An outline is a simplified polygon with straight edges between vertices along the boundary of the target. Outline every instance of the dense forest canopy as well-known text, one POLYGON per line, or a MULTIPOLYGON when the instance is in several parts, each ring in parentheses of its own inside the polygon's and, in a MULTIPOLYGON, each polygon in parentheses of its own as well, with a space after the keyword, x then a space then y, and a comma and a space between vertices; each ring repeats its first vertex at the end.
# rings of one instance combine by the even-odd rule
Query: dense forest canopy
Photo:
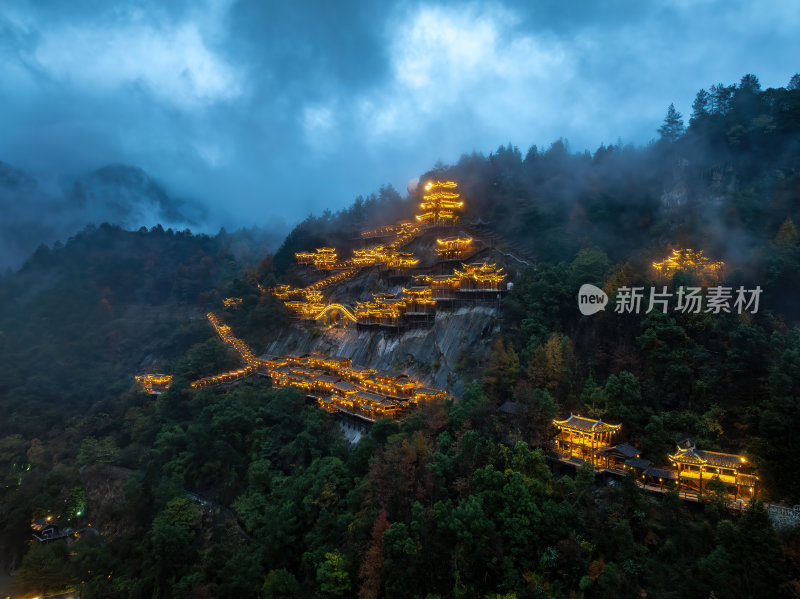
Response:
MULTIPOLYGON (((746 75, 735 85, 716 84, 697 93, 688 121, 670 104, 655 141, 643 149, 618 143, 574 154, 565 140, 523 152, 509 144, 488 155, 465 155, 454 165, 438 165, 420 177, 456 179, 465 201, 464 224, 485 227, 530 260, 503 301, 501 332, 485 360, 464 354, 457 373, 468 383, 462 396, 399 421, 379 420, 357 444, 346 443, 333 416, 306 403, 302 394, 251 379, 233 389, 192 391, 187 382, 236 363, 203 318, 229 295, 243 297, 243 307, 227 316, 234 330, 260 351, 288 321, 284 306, 256 286, 295 281, 294 252, 327 245, 346 253, 362 229, 411 217, 420 189, 405 198, 389 187, 335 214, 310 217, 294 229, 276 253, 248 263, 236 259, 247 240, 223 232, 213 237, 156 228, 131 232, 108 226, 90 227, 64 244, 40 248, 20 270, 0 278, 0 461, 0 561, 17 569, 16 583, 33 593, 79 588, 85 597, 720 597, 793 597, 800 587, 800 532, 774 530, 762 503, 756 501, 742 514, 732 514, 713 492, 704 505, 687 505, 674 493, 646 496, 629 476, 613 486, 600 485, 589 466, 567 474, 550 469, 541 446, 552 435, 552 418, 573 412, 622 424, 626 439, 657 464, 687 437, 706 449, 742 453, 758 468, 762 500, 800 502, 800 238, 800 75, 785 88, 762 90, 755 75, 746 75), (763 288, 760 309, 754 313, 617 313, 612 309, 584 318, 576 308, 577 288, 591 282, 612 297, 621 286, 656 286, 652 265, 675 249, 692 247, 725 262, 725 285, 763 288), (73 542, 29 543, 31 520, 50 514, 65 525, 93 525, 101 532, 73 542), (176 381, 156 399, 133 386, 133 375, 147 370, 173 373, 176 381)), ((677 271, 666 286, 699 285, 693 273, 677 271)))

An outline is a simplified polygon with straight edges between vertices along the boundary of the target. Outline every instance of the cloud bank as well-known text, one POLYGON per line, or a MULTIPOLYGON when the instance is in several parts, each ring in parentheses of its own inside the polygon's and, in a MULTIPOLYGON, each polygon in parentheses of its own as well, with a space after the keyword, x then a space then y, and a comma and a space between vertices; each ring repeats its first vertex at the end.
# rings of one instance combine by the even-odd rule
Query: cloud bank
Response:
POLYGON ((785 85, 798 69, 800 12, 792 2, 701 1, 671 0, 649 3, 615 0, 604 3, 524 2, 405 2, 400 4, 355 2, 264 3, 223 1, 163 3, 148 1, 106 3, 87 0, 67 3, 9 3, 0 8, 0 132, 0 160, 39 177, 82 176, 111 163, 135 165, 162 183, 172 196, 191 198, 208 206, 208 229, 284 221, 291 223, 326 208, 336 209, 388 182, 399 188, 437 161, 454 162, 463 152, 488 152, 505 143, 546 146, 563 136, 575 152, 618 141, 644 144, 654 137, 670 101, 687 117, 695 91, 718 82, 733 83, 749 71, 759 76, 764 87, 785 85))

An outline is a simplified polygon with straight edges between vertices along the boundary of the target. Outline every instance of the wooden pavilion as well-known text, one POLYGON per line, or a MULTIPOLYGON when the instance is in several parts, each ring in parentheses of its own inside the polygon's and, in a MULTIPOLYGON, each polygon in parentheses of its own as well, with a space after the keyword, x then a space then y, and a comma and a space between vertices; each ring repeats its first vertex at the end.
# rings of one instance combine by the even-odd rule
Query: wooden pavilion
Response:
POLYGON ((601 421, 570 414, 569 418, 562 420, 554 420, 553 424, 560 430, 555 439, 556 451, 560 459, 567 461, 581 460, 602 468, 603 462, 596 452, 600 449, 610 447, 612 439, 622 426, 605 423, 601 421))

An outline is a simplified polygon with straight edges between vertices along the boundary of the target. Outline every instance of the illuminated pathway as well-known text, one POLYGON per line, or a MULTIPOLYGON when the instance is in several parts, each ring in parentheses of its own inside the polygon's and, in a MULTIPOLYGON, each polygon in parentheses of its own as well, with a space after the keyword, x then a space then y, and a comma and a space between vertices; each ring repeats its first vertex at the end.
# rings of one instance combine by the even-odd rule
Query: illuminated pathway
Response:
POLYGON ((331 313, 332 312, 337 312, 345 317, 352 322, 357 322, 357 318, 346 306, 336 303, 338 304, 329 304, 320 312, 313 319, 318 320, 331 313))
POLYGON ((244 367, 236 370, 225 372, 220 374, 202 378, 191 383, 191 387, 195 389, 235 382, 256 374, 258 371, 257 361, 249 347, 243 340, 237 338, 233 335, 229 326, 223 324, 220 318, 216 314, 209 312, 207 316, 218 335, 223 341, 235 349, 245 363, 244 367))

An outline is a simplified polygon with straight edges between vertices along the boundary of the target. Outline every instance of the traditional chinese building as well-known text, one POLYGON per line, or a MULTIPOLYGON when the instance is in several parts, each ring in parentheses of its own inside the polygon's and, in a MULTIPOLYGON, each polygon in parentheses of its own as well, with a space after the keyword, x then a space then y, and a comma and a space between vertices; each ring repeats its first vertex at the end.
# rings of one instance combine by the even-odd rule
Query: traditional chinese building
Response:
POLYGON ((307 356, 307 361, 310 366, 317 368, 326 369, 331 372, 336 373, 340 372, 344 368, 352 365, 352 361, 348 358, 336 356, 328 356, 320 354, 311 354, 307 356))
POLYGON ((502 268, 497 268, 496 264, 484 262, 477 262, 463 265, 461 270, 455 269, 452 274, 428 276, 423 279, 430 285, 433 299, 438 300, 470 299, 475 300, 483 300, 494 297, 505 290, 503 286, 505 275, 502 268))
POLYGON ((313 320, 325 309, 326 305, 323 301, 322 293, 316 290, 306 290, 304 293, 304 300, 286 301, 285 305, 294 317, 305 320, 313 320))
POLYGON ((164 374, 148 374, 135 376, 135 379, 142 389, 144 391, 152 395, 159 395, 168 389, 172 382, 172 376, 164 374))
POLYGON ((319 248, 316 252, 316 256, 314 262, 315 267, 321 270, 328 270, 334 268, 337 262, 337 251, 333 248, 319 248))
POLYGON ((676 271, 688 272, 696 276, 705 284, 719 284, 723 278, 725 265, 723 261, 708 259, 701 250, 686 249, 674 249, 670 256, 659 262, 653 262, 652 267, 657 277, 661 279, 670 279, 676 271))
POLYGON ((297 252, 295 255, 297 262, 302 265, 313 265, 320 270, 331 270, 337 263, 337 251, 333 248, 322 247, 324 248, 317 248, 315 252, 297 252))
POLYGON ((608 470, 623 473, 629 470, 633 470, 640 474, 651 465, 650 460, 642 458, 639 449, 626 442, 617 445, 600 447, 594 451, 596 458, 596 464, 608 470))
POLYGON ((435 317, 435 308, 436 302, 431 297, 431 290, 427 288, 404 289, 400 294, 373 294, 373 301, 357 302, 354 312, 357 324, 361 327, 384 327, 395 329, 432 325, 435 317))
POLYGON ((735 499, 741 499, 748 501, 754 496, 758 478, 751 474, 745 474, 741 471, 747 468, 747 461, 745 457, 740 455, 699 450, 693 445, 686 447, 678 447, 675 453, 667 456, 676 470, 676 480, 679 491, 694 493, 701 497, 707 492, 707 486, 710 481, 720 481, 724 484, 728 492, 735 499))
POLYGON ((338 398, 343 399, 348 398, 358 391, 358 387, 354 384, 348 381, 343 380, 339 380, 334 384, 333 389, 333 395, 338 398))
POLYGON ((556 451, 560 458, 565 460, 576 459, 585 461, 597 467, 603 467, 604 463, 603 458, 597 456, 597 450, 611 447, 612 440, 622 426, 605 423, 601 421, 570 414, 569 418, 562 420, 554 420, 553 424, 560 430, 555 439, 556 451))
POLYGON ((351 365, 351 366, 344 368, 342 372, 344 378, 354 383, 358 384, 367 378, 377 373, 377 370, 365 366, 357 365, 351 365))
POLYGON ((419 207, 421 211, 416 217, 418 222, 429 225, 448 225, 456 223, 458 218, 453 211, 463 208, 463 202, 460 198, 460 194, 456 193, 457 183, 450 181, 428 181, 424 188, 426 193, 419 207))
MULTIPOLYGON (((293 295, 300 294, 302 293, 302 290, 297 288, 292 288, 290 285, 284 284, 273 287, 269 291, 280 299, 286 300, 293 295)), ((259 285, 259 288, 265 291, 263 287, 259 285)))
POLYGON ((404 252, 400 252, 387 255, 385 264, 388 269, 401 270, 409 269, 419 264, 419 259, 413 256, 413 254, 404 252))
POLYGON ((440 238, 436 240, 436 249, 437 257, 441 260, 459 260, 465 258, 472 250, 472 238, 468 237, 448 237, 446 238, 440 238))
POLYGON ((386 371, 380 371, 363 380, 363 385, 368 389, 373 392, 389 398, 408 398, 416 385, 417 384, 406 375, 402 373, 386 371))
POLYGON ((438 301, 457 299, 460 277, 455 273, 447 275, 436 275, 425 278, 427 282, 430 286, 432 294, 432 298, 438 301))
POLYGON ((459 278, 459 291, 465 291, 498 292, 502 290, 501 285, 505 277, 502 267, 498 269, 496 265, 492 263, 476 262, 469 264, 465 264, 462 271, 455 271, 459 278))
POLYGON ((223 304, 225 308, 232 309, 241 307, 243 302, 242 298, 236 297, 228 297, 223 299, 223 304))
POLYGON ((383 258, 383 246, 378 246, 378 247, 362 249, 353 251, 353 257, 349 260, 352 264, 360 267, 367 266, 379 263, 383 258))
POLYGON ((444 400, 449 396, 446 392, 439 389, 435 389, 424 387, 416 387, 412 390, 411 397, 412 403, 416 406, 421 406, 427 403, 444 400))
POLYGON ((403 289, 403 294, 406 299, 406 303, 404 317, 409 326, 431 326, 434 322, 436 311, 436 301, 432 297, 432 291, 430 287, 419 287, 415 286, 407 289, 403 289))

